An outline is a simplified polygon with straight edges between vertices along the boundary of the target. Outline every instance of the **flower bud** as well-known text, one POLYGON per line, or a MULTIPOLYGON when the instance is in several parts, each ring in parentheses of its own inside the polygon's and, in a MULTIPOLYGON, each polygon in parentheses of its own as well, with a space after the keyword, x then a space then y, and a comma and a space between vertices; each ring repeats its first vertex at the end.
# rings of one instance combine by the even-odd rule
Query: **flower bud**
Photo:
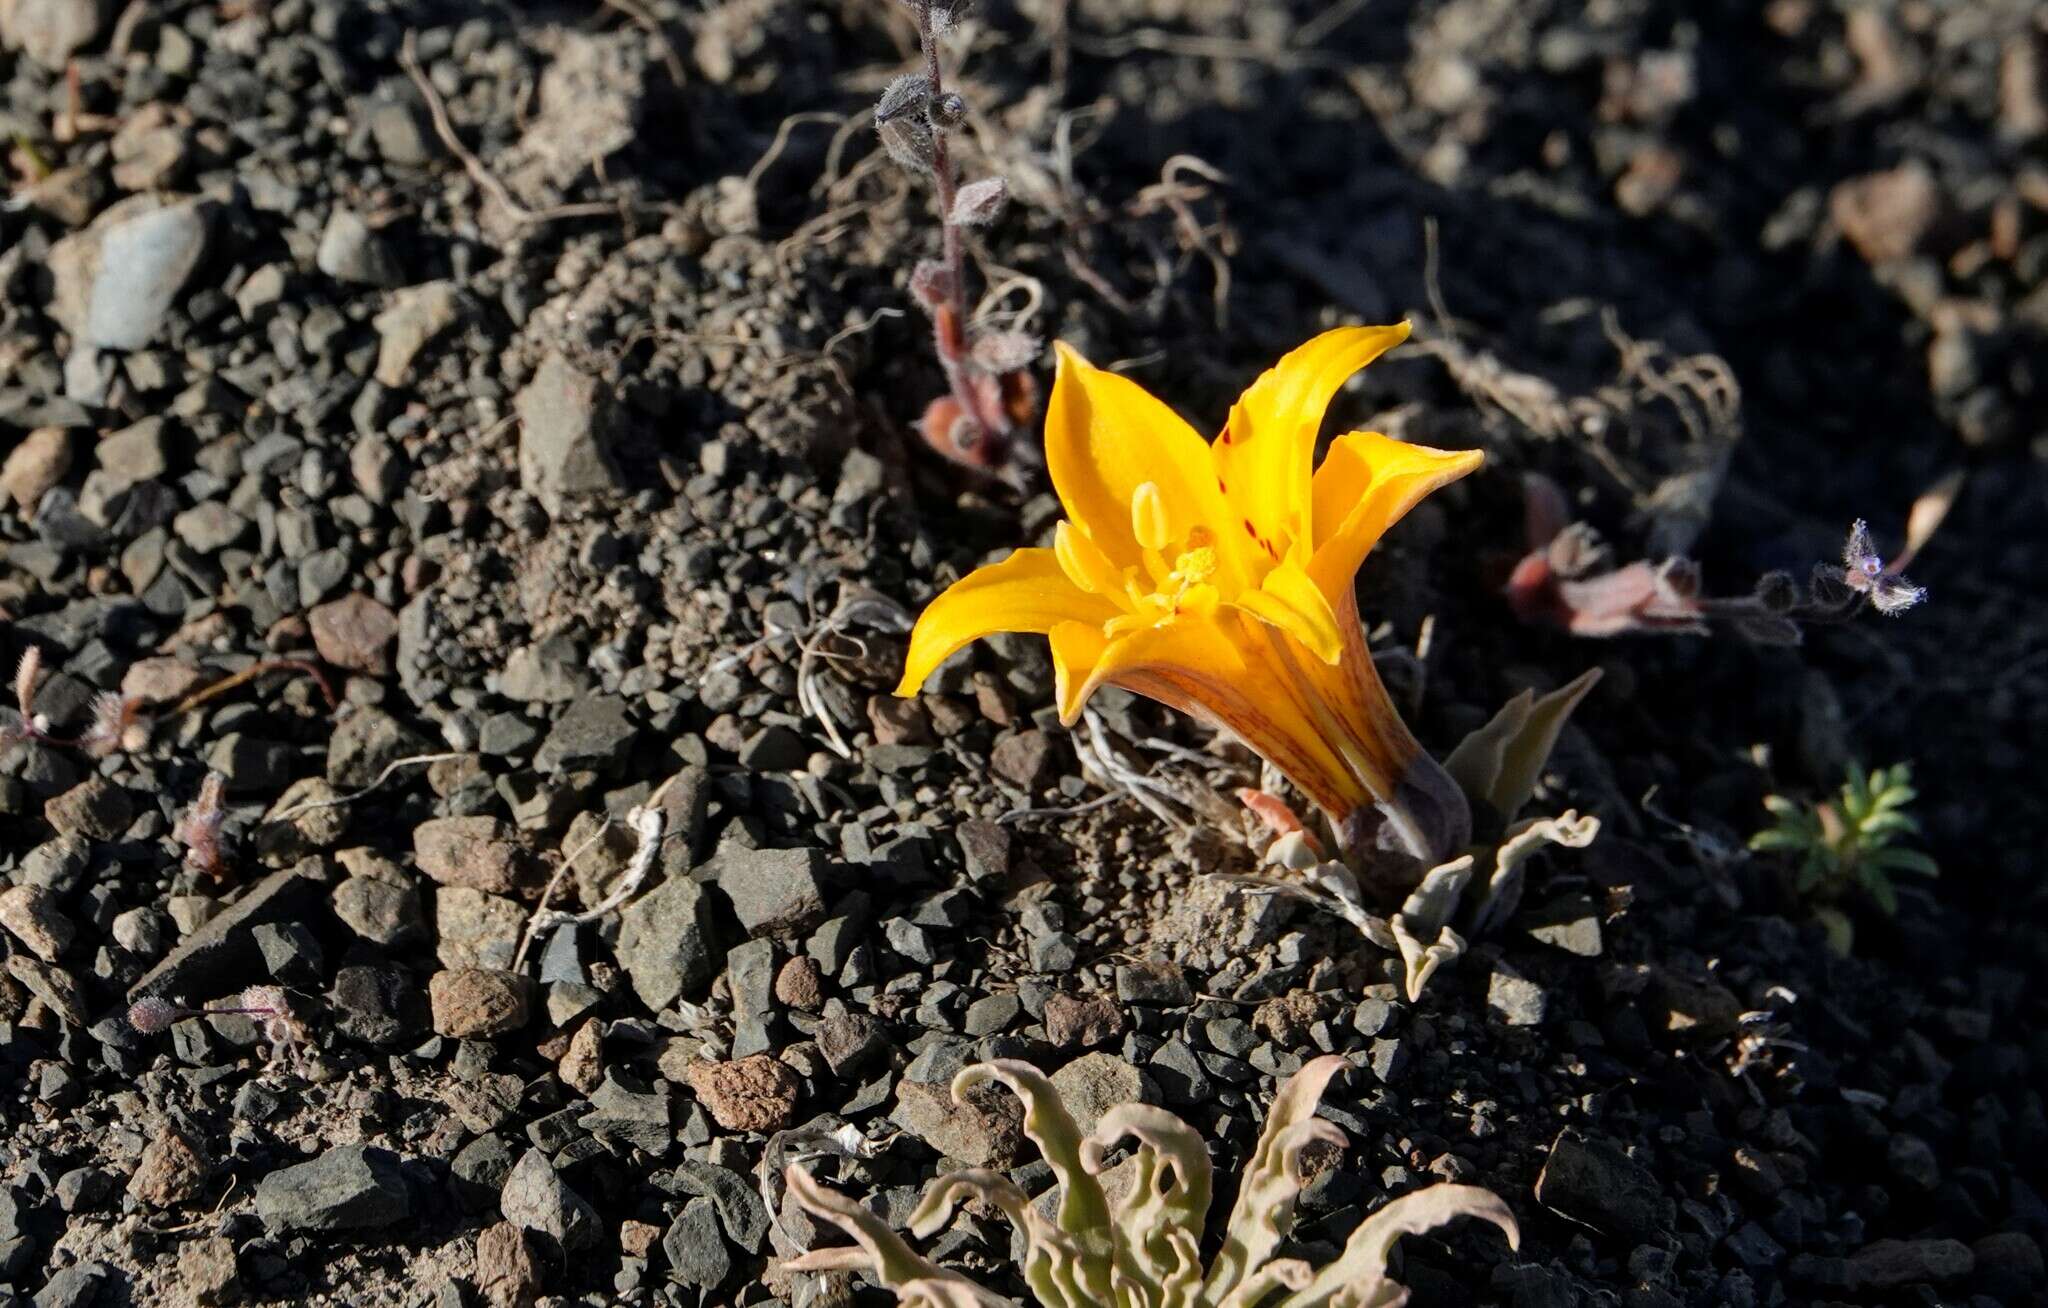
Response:
POLYGON ((988 226, 997 220, 1006 206, 1008 198, 1007 181, 1001 177, 990 177, 971 182, 961 187, 956 195, 950 219, 956 225, 968 227, 988 226))
POLYGON ((167 1029, 181 1017, 185 1010, 159 997, 145 997, 132 1004, 128 1011, 128 1021, 132 1028, 143 1034, 157 1034, 167 1029))

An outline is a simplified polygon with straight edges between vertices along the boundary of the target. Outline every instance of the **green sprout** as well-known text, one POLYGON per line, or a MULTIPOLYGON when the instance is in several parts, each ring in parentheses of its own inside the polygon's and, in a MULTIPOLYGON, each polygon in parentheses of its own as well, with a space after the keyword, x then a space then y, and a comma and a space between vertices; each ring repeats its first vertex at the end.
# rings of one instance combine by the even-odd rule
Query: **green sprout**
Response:
POLYGON ((1783 851, 1799 857, 1793 889, 1812 904, 1837 951, 1847 953, 1853 941, 1853 928, 1841 905, 1859 891, 1889 917, 1897 912, 1896 873, 1935 877, 1939 868, 1926 853, 1895 843, 1920 834, 1918 822, 1904 810, 1917 798, 1908 763, 1866 772, 1860 764, 1850 762, 1847 781, 1836 798, 1807 804, 1773 794, 1762 801, 1777 822, 1753 835, 1748 846, 1755 851, 1783 851))

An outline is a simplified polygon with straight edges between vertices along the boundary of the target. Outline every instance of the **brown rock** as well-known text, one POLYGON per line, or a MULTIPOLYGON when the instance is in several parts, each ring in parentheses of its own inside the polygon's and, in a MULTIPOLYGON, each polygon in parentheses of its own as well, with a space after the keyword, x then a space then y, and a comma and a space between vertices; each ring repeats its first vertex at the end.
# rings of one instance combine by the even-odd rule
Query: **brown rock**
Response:
POLYGON ((11 501, 26 513, 32 511, 46 492, 61 482, 71 467, 73 455, 65 429, 52 427, 35 429, 22 439, 0 464, 0 507, 11 501))
POLYGON ((203 1191, 208 1165, 192 1144, 177 1130, 164 1129, 155 1132, 143 1151, 127 1188, 129 1195, 141 1202, 157 1208, 170 1208, 193 1200, 203 1191))
POLYGON ((133 799, 128 791, 103 777, 93 776, 47 802, 44 811, 45 818, 60 835, 75 834, 91 840, 107 841, 116 838, 127 829, 134 817, 133 799))
POLYGON ((685 1071, 687 1082, 717 1123, 726 1130, 768 1132, 792 1125, 801 1082, 792 1070, 768 1054, 757 1054, 729 1062, 694 1062, 685 1071))
POLYGON ((1897 168, 1839 182, 1830 195, 1830 212, 1836 225, 1867 262, 1874 265, 1913 255, 1941 216, 1942 198, 1938 184, 1929 167, 1917 160, 1911 160, 1897 168))
POLYGON ((222 1236, 210 1236, 187 1243, 180 1249, 177 1261, 177 1284, 189 1293, 191 1302, 204 1308, 235 1303, 241 1296, 236 1253, 232 1241, 222 1236))
POLYGON ((1058 992, 1047 999, 1043 1018, 1048 1040, 1059 1048, 1086 1048, 1106 1043, 1120 1034, 1123 1027, 1123 1011, 1111 997, 1100 995, 1085 998, 1058 992))
POLYGON ((783 1004, 807 1013, 819 1011, 823 1002, 821 977, 816 962, 806 955, 799 955, 788 960, 779 971, 775 984, 775 997, 783 1004))
POLYGON ((354 593, 315 607, 308 614, 312 637, 321 658, 337 667, 376 676, 386 675, 390 670, 389 649, 398 632, 398 622, 391 610, 366 594, 354 593))
POLYGON ((1035 793, 1051 782, 1055 771, 1051 738, 1043 731, 1031 729, 1014 733, 998 740, 990 753, 990 768, 1000 777, 1028 793, 1035 793))
POLYGON ((981 1086, 970 1092, 963 1102, 955 1102, 947 1086, 905 1081, 898 1084, 897 1105, 890 1120, 944 1155, 972 1167, 1010 1168, 1016 1162, 1023 1142, 1021 1102, 1013 1095, 999 1087, 981 1086))
POLYGON ((152 657, 132 663, 122 679, 121 695, 152 707, 176 703, 197 689, 205 680, 205 674, 196 667, 172 657, 152 657))
POLYGON ((515 973, 483 968, 465 968, 440 971, 429 982, 429 996, 434 1030, 449 1039, 496 1035, 519 1028, 528 1021, 530 1002, 527 980, 515 973))
POLYGON ((663 1229, 654 1224, 633 1219, 626 1219, 621 1226, 619 1239, 622 1253, 630 1257, 645 1257, 660 1240, 663 1229))
POLYGON ((456 816, 428 820, 415 828, 413 835, 415 861, 421 872, 439 884, 471 888, 493 894, 531 897, 540 889, 539 868, 505 825, 488 816, 456 816))
POLYGON ((929 744, 932 737, 930 718, 920 701, 889 695, 874 695, 867 701, 867 712, 878 744, 929 744))
POLYGON ((580 1027, 571 1038, 558 1066, 558 1074, 563 1082, 584 1095, 590 1094, 602 1084, 603 1074, 601 1039, 603 1023, 598 1018, 591 1018, 580 1027))
POLYGON ((59 910, 56 899, 47 889, 32 885, 19 885, 0 893, 0 927, 14 935, 44 962, 54 963, 75 936, 75 927, 59 910))
POLYGON ((483 1231, 478 1237, 476 1252, 476 1286, 485 1303, 494 1308, 529 1308, 537 1301, 542 1285, 541 1268, 524 1231, 512 1222, 501 1221, 483 1231))

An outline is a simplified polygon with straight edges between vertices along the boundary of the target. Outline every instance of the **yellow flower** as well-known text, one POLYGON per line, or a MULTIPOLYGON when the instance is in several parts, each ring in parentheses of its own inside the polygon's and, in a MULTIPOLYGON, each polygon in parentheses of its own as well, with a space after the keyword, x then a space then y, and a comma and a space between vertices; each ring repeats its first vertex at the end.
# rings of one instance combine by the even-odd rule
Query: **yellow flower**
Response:
POLYGON ((1291 352, 1243 393, 1213 445, 1135 382, 1093 367, 1063 344, 1046 420, 1046 465, 1066 513, 1050 548, 1025 548, 956 582, 925 609, 913 632, 899 695, 914 695, 938 665, 971 641, 998 632, 1036 632, 1050 637, 1060 715, 1070 725, 1098 685, 1117 685, 1227 728, 1299 786, 1345 830, 1376 806, 1412 854, 1432 857, 1466 822, 1463 798, 1412 737, 1379 682, 1357 615, 1353 578, 1376 540, 1429 492, 1479 467, 1483 453, 1434 451, 1366 431, 1340 436, 1318 468, 1313 464, 1317 435, 1328 404, 1347 378, 1409 335, 1404 324, 1330 330, 1291 352))

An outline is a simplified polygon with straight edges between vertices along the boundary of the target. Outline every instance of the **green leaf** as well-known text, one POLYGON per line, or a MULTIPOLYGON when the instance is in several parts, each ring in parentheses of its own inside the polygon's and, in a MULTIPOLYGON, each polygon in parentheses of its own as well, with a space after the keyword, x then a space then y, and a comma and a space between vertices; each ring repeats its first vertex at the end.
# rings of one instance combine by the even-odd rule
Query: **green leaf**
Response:
POLYGON ((1895 916, 1898 908, 1897 894, 1888 875, 1882 869, 1866 864, 1863 869, 1862 880, 1873 901, 1888 916, 1895 916))
POLYGON ((1916 850, 1895 847, 1876 851, 1867 856, 1867 863, 1888 872, 1901 872, 1938 879, 1940 873, 1939 866, 1929 855, 1916 850))
POLYGON ((1854 926, 1846 914, 1835 908, 1823 906, 1815 909, 1815 915, 1826 933, 1829 946, 1840 956, 1848 956, 1853 948, 1854 926))
POLYGON ((1601 678, 1601 669, 1592 667, 1571 682, 1539 698, 1526 690, 1511 700, 1486 725, 1471 733, 1444 761, 1444 767, 1476 809, 1485 805, 1503 822, 1510 822, 1529 798, 1565 724, 1576 706, 1601 678))

